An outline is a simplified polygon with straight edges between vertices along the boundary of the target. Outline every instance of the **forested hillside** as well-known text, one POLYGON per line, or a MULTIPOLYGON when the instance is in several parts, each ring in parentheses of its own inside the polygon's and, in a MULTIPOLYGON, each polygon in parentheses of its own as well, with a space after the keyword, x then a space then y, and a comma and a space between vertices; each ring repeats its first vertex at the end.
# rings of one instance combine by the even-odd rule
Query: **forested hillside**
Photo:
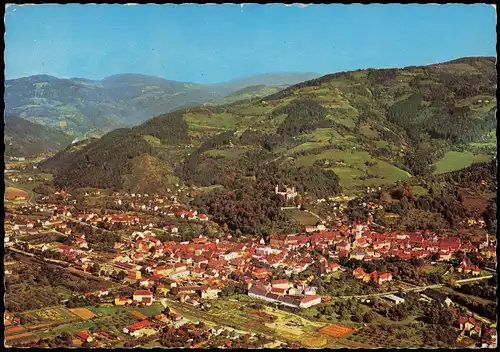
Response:
POLYGON ((7 115, 4 117, 5 131, 4 129, 5 156, 26 157, 30 157, 37 156, 41 153, 54 153, 62 149, 66 146, 71 143, 72 138, 60 130, 36 124, 15 116, 7 115))
POLYGON ((77 150, 68 150, 61 153, 72 157, 57 156, 42 166, 56 170, 55 182, 61 187, 80 187, 85 186, 122 188, 131 184, 137 162, 133 160, 146 153, 168 182, 176 180, 203 186, 216 185, 229 185, 237 175, 271 183, 278 181, 299 187, 309 197, 325 197, 339 192, 338 182, 344 192, 352 192, 360 187, 384 185, 416 176, 429 175, 462 169, 474 163, 491 160, 496 150, 496 81, 495 58, 463 58, 438 65, 382 70, 362 70, 332 74, 295 85, 269 96, 220 106, 204 106, 189 108, 159 116, 137 127, 112 133, 77 150))

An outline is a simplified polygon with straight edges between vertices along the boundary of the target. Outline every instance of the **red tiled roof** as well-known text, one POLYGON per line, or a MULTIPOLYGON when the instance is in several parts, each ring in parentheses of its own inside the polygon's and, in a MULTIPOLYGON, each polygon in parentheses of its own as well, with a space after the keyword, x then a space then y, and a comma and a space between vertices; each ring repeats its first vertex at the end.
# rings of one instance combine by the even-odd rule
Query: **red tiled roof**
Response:
POLYGON ((138 322, 137 322, 128 326, 127 329, 131 332, 132 332, 141 328, 151 325, 151 321, 150 323, 149 320, 143 320, 138 322))
POLYGON ((136 291, 135 291, 133 295, 136 296, 152 296, 152 292, 149 290, 138 290, 136 291))
POLYGON ((289 283, 289 281, 285 279, 281 279, 283 280, 275 280, 271 281, 271 284, 274 285, 280 284, 289 283))
POLYGON ((76 334, 76 335, 84 340, 87 340, 89 338, 89 334, 87 332, 83 331, 76 334))
POLYGON ((265 273, 269 271, 265 268, 254 268, 253 271, 257 273, 265 273))
POLYGON ((313 295, 306 297, 301 300, 302 303, 307 303, 317 299, 321 297, 320 295, 313 295))

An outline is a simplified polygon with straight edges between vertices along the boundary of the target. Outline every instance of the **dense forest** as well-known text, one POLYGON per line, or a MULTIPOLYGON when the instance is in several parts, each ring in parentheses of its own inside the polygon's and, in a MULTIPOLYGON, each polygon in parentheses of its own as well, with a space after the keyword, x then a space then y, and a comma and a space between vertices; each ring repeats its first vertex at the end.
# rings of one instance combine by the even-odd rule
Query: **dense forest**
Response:
POLYGON ((197 196, 193 204, 202 211, 211 214, 216 222, 222 224, 226 224, 228 228, 238 233, 260 235, 268 234, 274 229, 280 229, 299 230, 300 226, 291 222, 280 209, 283 204, 283 199, 274 193, 274 187, 268 183, 256 182, 240 177, 236 177, 233 182, 230 189, 218 190, 197 196))
MULTIPOLYGON (((347 214, 351 220, 356 220, 358 216, 365 222, 369 211, 364 207, 360 206, 360 202, 374 202, 383 204, 384 212, 397 214, 409 220, 410 214, 431 213, 439 215, 442 220, 431 223, 419 222, 417 218, 414 219, 419 228, 426 226, 431 229, 436 226, 442 229, 455 229, 462 228, 464 219, 482 216, 485 221, 487 230, 491 233, 496 233, 496 197, 488 199, 484 198, 484 194, 496 193, 496 184, 497 170, 496 159, 486 163, 477 163, 467 168, 442 175, 427 175, 413 178, 396 186, 388 187, 377 193, 373 193, 365 196, 361 199, 350 201, 347 214), (411 191, 412 185, 426 188, 427 194, 415 196, 411 191), (481 183, 486 180, 486 184, 481 183)), ((384 213, 378 214, 383 217, 384 213)))
POLYGON ((182 116, 175 112, 171 114, 158 116, 142 125, 132 129, 121 129, 110 132, 101 138, 82 147, 76 146, 71 146, 59 153, 53 158, 41 163, 41 168, 56 169, 54 183, 59 187, 67 187, 71 188, 88 187, 122 189, 125 176, 132 173, 132 160, 143 155, 155 154, 151 145, 143 136, 148 135, 159 139, 164 145, 176 145, 189 142, 187 131, 187 125, 182 116))
POLYGON ((325 119, 326 113, 326 109, 316 102, 309 100, 296 100, 281 108, 279 108, 273 111, 273 115, 276 116, 283 114, 288 115, 280 125, 277 131, 278 135, 293 136, 308 132, 317 128, 326 127, 331 124, 325 119))

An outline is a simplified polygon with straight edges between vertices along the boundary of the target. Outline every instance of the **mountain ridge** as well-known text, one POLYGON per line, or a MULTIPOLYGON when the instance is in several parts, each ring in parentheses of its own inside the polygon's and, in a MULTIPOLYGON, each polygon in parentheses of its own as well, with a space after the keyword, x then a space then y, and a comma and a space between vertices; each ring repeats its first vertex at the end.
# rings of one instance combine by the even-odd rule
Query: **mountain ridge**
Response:
POLYGON ((342 188, 355 190, 361 187, 389 184, 418 175, 422 175, 467 167, 462 160, 458 167, 455 155, 459 154, 470 161, 486 161, 493 157, 496 144, 494 132, 496 125, 496 71, 493 58, 466 58, 459 62, 426 66, 414 66, 403 69, 361 70, 331 74, 297 84, 263 98, 257 97, 220 106, 200 106, 160 115, 140 125, 112 136, 108 135, 75 152, 68 150, 41 165, 56 171, 55 180, 60 187, 105 187, 123 188, 125 180, 128 189, 148 188, 148 184, 134 183, 133 165, 135 158, 152 157, 148 164, 163 165, 162 172, 185 183, 206 186, 230 184, 234 174, 259 179, 268 178, 259 171, 269 167, 270 174, 278 174, 280 169, 289 171, 291 184, 302 187, 312 197, 321 197, 322 190, 335 188, 334 184, 318 188, 299 176, 308 169, 319 175, 321 169, 338 175, 342 188), (111 156, 105 149, 117 144, 125 147, 111 156), (133 151, 127 144, 138 146, 133 151), (301 178, 304 185, 297 183, 301 178))
MULTIPOLYGON (((5 106, 7 112, 38 124, 59 127, 69 134, 81 138, 92 136, 99 136, 116 128, 130 127, 160 114, 172 111, 186 104, 199 104, 220 99, 244 87, 248 79, 255 81, 260 79, 250 77, 210 85, 176 81, 153 76, 130 73, 125 73, 106 77, 100 80, 76 78, 64 79, 44 74, 25 77, 5 81, 5 106)), ((304 76, 299 73, 294 79, 294 74, 288 74, 289 82, 299 82, 304 76)))

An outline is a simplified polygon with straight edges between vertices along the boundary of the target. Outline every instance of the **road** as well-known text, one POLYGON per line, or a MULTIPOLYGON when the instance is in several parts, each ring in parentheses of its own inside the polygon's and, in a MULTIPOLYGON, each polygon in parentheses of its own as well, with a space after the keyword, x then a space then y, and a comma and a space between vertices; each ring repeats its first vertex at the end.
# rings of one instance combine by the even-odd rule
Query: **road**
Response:
POLYGON ((458 280, 455 281, 455 283, 459 283, 458 284, 471 282, 483 280, 493 278, 493 275, 489 275, 485 276, 473 278, 458 280))
POLYGON ((433 284, 435 285, 423 286, 418 286, 396 291, 395 291, 380 293, 365 295, 340 296, 329 297, 333 300, 334 299, 343 299, 360 298, 381 297, 402 292, 409 292, 413 291, 418 292, 423 291, 427 289, 432 289, 439 288, 445 286, 442 284, 433 284))
POLYGON ((8 180, 6 180, 4 179, 6 186, 7 188, 7 186, 20 189, 28 193, 29 196, 27 200, 26 201, 27 204, 31 206, 35 206, 36 204, 36 202, 34 200, 35 195, 33 191, 31 190, 27 190, 16 184, 8 180))

